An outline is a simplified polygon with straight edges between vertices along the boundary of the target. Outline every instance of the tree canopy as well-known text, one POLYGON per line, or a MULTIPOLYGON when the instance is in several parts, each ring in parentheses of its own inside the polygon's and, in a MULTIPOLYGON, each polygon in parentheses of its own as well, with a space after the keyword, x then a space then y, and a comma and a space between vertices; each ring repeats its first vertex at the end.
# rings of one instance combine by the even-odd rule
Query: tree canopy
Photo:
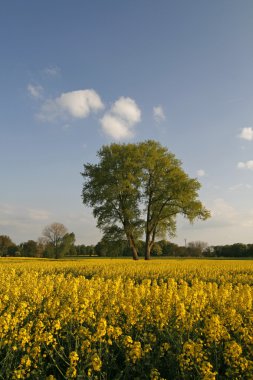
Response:
POLYGON ((70 250, 74 243, 75 237, 74 233, 68 233, 67 228, 63 224, 59 223, 53 223, 45 227, 43 231, 43 239, 45 246, 46 244, 47 252, 48 256, 57 258, 63 257, 70 250))
POLYGON ((6 256, 8 254, 8 250, 9 250, 13 247, 15 247, 15 245, 9 236, 5 235, 0 235, 0 256, 6 256))
POLYGON ((82 195, 83 203, 93 208, 93 213, 97 221, 97 225, 106 235, 110 234, 120 236, 125 235, 132 250, 134 259, 138 258, 137 242, 139 238, 145 235, 145 258, 149 259, 154 246, 156 237, 165 235, 174 236, 176 229, 176 215, 181 214, 191 222, 198 218, 204 220, 211 215, 198 198, 198 192, 200 185, 197 179, 191 178, 183 171, 180 161, 165 147, 153 140, 134 144, 112 144, 108 146, 103 146, 97 153, 99 163, 95 164, 86 163, 82 174, 84 181, 82 195))

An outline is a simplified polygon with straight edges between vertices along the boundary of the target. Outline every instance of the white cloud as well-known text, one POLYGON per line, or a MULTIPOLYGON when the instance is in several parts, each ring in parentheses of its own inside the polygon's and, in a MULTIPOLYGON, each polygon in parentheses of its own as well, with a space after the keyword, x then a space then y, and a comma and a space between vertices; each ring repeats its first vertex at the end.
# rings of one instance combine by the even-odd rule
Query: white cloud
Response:
POLYGON ((197 175, 198 177, 202 177, 206 175, 205 170, 201 169, 197 170, 197 175))
POLYGON ((115 116, 114 116, 110 114, 105 114, 103 118, 101 120, 102 127, 104 131, 107 135, 111 136, 117 140, 125 139, 126 138, 130 138, 133 136, 133 132, 126 123, 115 116))
POLYGON ((58 76, 60 74, 61 70, 58 66, 51 66, 47 68, 44 71, 47 75, 52 76, 58 76))
POLYGON ((163 109, 161 105, 158 106, 154 107, 153 108, 153 116, 156 122, 160 122, 165 120, 165 115, 163 109))
POLYGON ((117 117, 126 122, 131 126, 140 121, 141 117, 141 112, 134 100, 128 97, 120 97, 114 104, 112 107, 110 112, 116 116, 117 117))
POLYGON ((30 95, 33 97, 38 99, 42 97, 43 89, 43 87, 39 85, 36 85, 28 84, 27 89, 30 95))
POLYGON ((253 170, 253 160, 251 160, 244 162, 240 162, 237 164, 237 168, 242 169, 246 169, 253 170))
POLYGON ((79 119, 86 118, 91 112, 95 112, 105 108, 101 100, 99 95, 92 89, 88 89, 86 90, 80 90, 64 93, 58 97, 54 99, 48 100, 43 104, 39 113, 37 116, 42 121, 53 121, 60 118, 60 119, 70 117, 79 119))
POLYGON ((134 127, 136 123, 140 122, 141 118, 141 112, 139 108, 134 100, 128 97, 120 97, 112 106, 110 110, 106 113, 100 121, 102 126, 103 131, 108 135, 112 137, 116 140, 120 140, 130 138, 134 135, 134 127))
POLYGON ((251 127, 246 127, 244 128, 243 128, 240 135, 238 136, 241 138, 249 141, 253 140, 253 128, 251 127))
POLYGON ((98 94, 93 90, 81 90, 79 91, 75 91, 67 93, 63 93, 57 100, 59 106, 75 118, 84 118, 88 116, 91 111, 97 111, 103 108, 103 104, 98 94))

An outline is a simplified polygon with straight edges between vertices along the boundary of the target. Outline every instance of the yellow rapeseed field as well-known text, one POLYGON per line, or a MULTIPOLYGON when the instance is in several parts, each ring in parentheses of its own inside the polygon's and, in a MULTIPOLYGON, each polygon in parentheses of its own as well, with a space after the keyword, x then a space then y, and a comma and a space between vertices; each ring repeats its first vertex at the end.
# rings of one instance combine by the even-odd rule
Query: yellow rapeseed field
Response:
POLYGON ((253 379, 253 265, 252 261, 194 260, 156 260, 135 262, 128 259, 86 259, 80 260, 10 259, 0 258, 0 379, 49 379, 116 379, 154 379, 182 380, 195 379, 213 380, 218 379, 253 379))

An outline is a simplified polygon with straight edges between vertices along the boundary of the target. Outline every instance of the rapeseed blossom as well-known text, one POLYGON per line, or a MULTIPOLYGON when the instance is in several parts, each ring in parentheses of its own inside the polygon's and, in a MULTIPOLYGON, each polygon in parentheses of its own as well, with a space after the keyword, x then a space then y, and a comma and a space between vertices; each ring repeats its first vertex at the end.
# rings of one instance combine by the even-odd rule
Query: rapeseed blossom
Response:
POLYGON ((133 262, 126 260, 93 260, 61 261, 21 259, 0 259, 0 351, 1 375, 3 379, 45 379, 49 380, 68 379, 100 380, 104 379, 123 378, 191 380, 213 380, 224 379, 252 380, 253 366, 253 266, 251 261, 181 260, 158 260, 133 262))

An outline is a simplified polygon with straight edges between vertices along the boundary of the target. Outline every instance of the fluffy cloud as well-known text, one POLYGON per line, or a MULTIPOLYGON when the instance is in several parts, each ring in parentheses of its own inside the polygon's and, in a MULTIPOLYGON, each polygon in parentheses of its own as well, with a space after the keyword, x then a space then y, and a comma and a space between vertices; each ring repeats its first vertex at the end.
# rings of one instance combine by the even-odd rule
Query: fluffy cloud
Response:
POLYGON ((43 104, 39 113, 37 116, 42 121, 53 121, 60 118, 60 119, 70 117, 79 119, 86 118, 91 112, 95 112, 105 108, 98 94, 92 89, 88 89, 86 90, 81 90, 64 93, 55 99, 48 100, 43 104))
POLYGON ((37 98, 37 99, 42 97, 43 90, 42 86, 38 85, 36 85, 28 84, 27 89, 27 90, 29 93, 33 98, 37 98))
POLYGON ((163 109, 161 105, 158 106, 154 107, 153 108, 153 116, 156 122, 160 122, 165 120, 165 115, 163 109))
POLYGON ((134 100, 128 97, 120 97, 112 106, 110 110, 106 113, 100 121, 102 126, 103 131, 108 135, 112 137, 116 140, 120 140, 132 137, 134 134, 134 127, 136 123, 140 122, 141 118, 141 112, 134 100))
POLYGON ((238 136, 241 138, 249 141, 253 140, 253 128, 251 127, 246 127, 244 128, 243 128, 240 135, 238 136))
POLYGON ((251 160, 244 162, 240 162, 237 164, 237 168, 242 169, 246 169, 253 170, 253 160, 251 160))
POLYGON ((198 177, 202 177, 206 175, 205 170, 201 169, 197 170, 197 175, 198 177))
POLYGON ((128 123, 129 127, 140 121, 141 116, 141 112, 134 100, 128 97, 120 97, 114 104, 111 109, 111 113, 115 115, 117 117, 128 123))
POLYGON ((103 118, 101 120, 102 127, 105 133, 110 136, 117 140, 120 140, 132 137, 133 135, 133 130, 128 127, 127 123, 126 123, 115 116, 110 114, 105 114, 103 118))

